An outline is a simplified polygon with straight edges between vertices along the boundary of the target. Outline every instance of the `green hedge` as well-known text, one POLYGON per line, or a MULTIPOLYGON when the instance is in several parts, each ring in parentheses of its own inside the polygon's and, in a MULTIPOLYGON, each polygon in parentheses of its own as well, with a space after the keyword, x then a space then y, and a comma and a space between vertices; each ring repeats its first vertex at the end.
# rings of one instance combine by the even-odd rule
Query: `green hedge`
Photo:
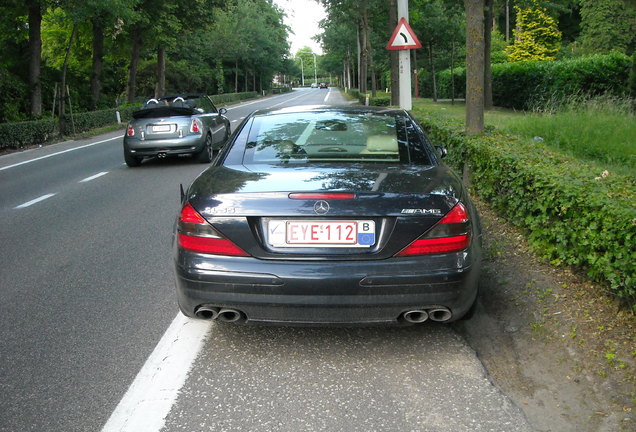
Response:
MULTIPOLYGON (((128 122, 132 117, 132 112, 140 107, 136 106, 128 106, 124 108, 103 110, 73 114, 73 120, 75 133, 81 133, 87 131, 117 123, 117 111, 120 111, 121 122, 124 123, 128 122)), ((67 127, 69 128, 69 132, 72 132, 71 120, 68 114, 67 117, 67 127)))
MULTIPOLYGON (((385 97, 373 97, 369 96, 369 106, 389 106, 392 99, 385 97)), ((352 88, 347 90, 352 96, 358 100, 361 105, 365 105, 367 96, 367 94, 361 92, 357 89, 352 88)))
POLYGON ((479 196, 486 200, 511 222, 529 231, 529 240, 535 251, 555 263, 583 267, 593 279, 602 282, 617 296, 636 309, 636 186, 632 179, 615 175, 599 179, 601 173, 586 164, 557 153, 540 144, 527 142, 492 130, 483 136, 466 138, 461 123, 453 120, 437 118, 433 114, 416 111, 416 115, 433 140, 449 147, 448 163, 457 169, 467 163, 471 172, 471 182, 479 196))
POLYGON ((258 93, 254 91, 253 92, 249 92, 229 93, 217 95, 212 95, 211 97, 214 103, 218 105, 226 104, 239 101, 248 99, 252 99, 258 97, 258 93))
POLYGON ((42 143, 53 137, 57 136, 57 119, 43 119, 41 120, 7 123, 0 123, 0 150, 11 149, 20 149, 32 145, 42 143))
MULTIPOLYGON (((596 55, 557 61, 535 61, 492 64, 493 84, 493 101, 496 106, 520 109, 527 109, 550 102, 559 102, 571 96, 608 94, 618 96, 629 94, 629 77, 632 59, 628 56, 617 52, 605 55, 596 55)), ((451 72, 447 70, 440 72, 438 79, 438 98, 451 98, 451 72)), ((455 98, 465 98, 465 68, 454 69, 455 98)))

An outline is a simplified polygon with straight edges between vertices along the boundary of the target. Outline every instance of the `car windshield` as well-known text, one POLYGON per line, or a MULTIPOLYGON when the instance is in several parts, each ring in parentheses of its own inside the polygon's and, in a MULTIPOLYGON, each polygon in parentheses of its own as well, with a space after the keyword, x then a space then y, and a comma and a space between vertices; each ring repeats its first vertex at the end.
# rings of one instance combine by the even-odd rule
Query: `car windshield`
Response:
POLYGON ((360 112, 342 112, 327 111, 323 112, 309 112, 256 116, 251 127, 243 164, 278 163, 335 162, 365 162, 430 164, 430 161, 419 136, 413 129, 413 125, 403 117, 399 116, 360 112))

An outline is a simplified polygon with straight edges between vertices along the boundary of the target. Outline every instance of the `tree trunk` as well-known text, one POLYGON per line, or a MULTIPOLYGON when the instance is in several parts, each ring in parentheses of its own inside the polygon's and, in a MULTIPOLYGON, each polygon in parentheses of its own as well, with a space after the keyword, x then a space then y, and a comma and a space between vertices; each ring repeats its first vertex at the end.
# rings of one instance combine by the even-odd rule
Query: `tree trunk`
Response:
POLYGON ((104 31, 103 24, 99 18, 92 19, 93 35, 93 39, 92 43, 93 49, 91 82, 91 92, 90 107, 93 111, 97 108, 99 100, 102 84, 101 79, 103 67, 104 43, 104 31))
POLYGON ((455 50, 455 41, 453 38, 451 45, 451 63, 450 67, 451 79, 451 104, 454 105, 455 99, 455 87, 454 72, 455 50))
POLYGON ((65 60, 63 64, 61 80, 60 98, 59 103, 59 131, 61 135, 66 135, 66 121, 65 117, 66 101, 68 97, 66 91, 66 78, 68 63, 70 56, 73 41, 77 28, 77 24, 73 24, 72 31, 69 40, 66 53, 65 60))
POLYGON ((373 49, 371 45, 369 30, 368 21, 368 16, 366 21, 367 29, 367 35, 366 39, 367 45, 367 57, 371 74, 372 97, 377 97, 377 80, 376 73, 375 64, 373 56, 373 49))
POLYGON ((166 95, 165 82, 166 60, 166 52, 165 47, 159 47, 157 50, 157 79, 155 95, 156 98, 161 97, 166 95))
POLYGON ((127 92, 127 103, 134 103, 136 96, 136 86, 137 70, 142 42, 141 35, 141 30, 136 25, 132 34, 132 40, 131 59, 128 72, 127 92))
POLYGON ((235 64, 234 73, 235 77, 234 82, 234 93, 238 93, 238 60, 235 60, 235 64))
POLYGON ((429 50, 429 63, 431 68, 433 92, 433 102, 437 102, 438 97, 437 99, 436 77, 436 72, 434 63, 433 48, 433 40, 429 40, 428 46, 429 50))
POLYGON ((484 109, 491 109, 493 106, 492 83, 491 56, 491 49, 492 31, 494 16, 494 0, 485 0, 484 19, 484 109))
POLYGON ((36 0, 32 0, 28 2, 29 11, 28 15, 29 31, 29 80, 31 111, 31 118, 40 117, 42 113, 42 93, 40 77, 41 71, 41 52, 42 48, 41 29, 42 14, 40 1, 36 0))
MULTIPOLYGON (((391 104, 397 106, 400 104, 399 99, 399 51, 395 50, 390 50, 391 74, 391 104)), ((389 32, 387 36, 387 40, 389 39, 398 23, 397 8, 397 0, 389 0, 389 32)))
POLYGON ((466 15, 466 133, 469 135, 476 135, 483 132, 484 124, 484 12, 484 0, 464 0, 466 15))
POLYGON ((347 53, 346 61, 347 67, 347 83, 349 88, 354 88, 354 86, 352 80, 352 62, 350 50, 348 48, 347 53))
POLYGON ((363 2, 359 23, 360 32, 359 33, 360 55, 359 74, 359 91, 362 93, 366 93, 368 89, 367 84, 367 79, 368 71, 367 67, 368 63, 368 52, 367 48, 368 44, 368 13, 367 4, 363 2))

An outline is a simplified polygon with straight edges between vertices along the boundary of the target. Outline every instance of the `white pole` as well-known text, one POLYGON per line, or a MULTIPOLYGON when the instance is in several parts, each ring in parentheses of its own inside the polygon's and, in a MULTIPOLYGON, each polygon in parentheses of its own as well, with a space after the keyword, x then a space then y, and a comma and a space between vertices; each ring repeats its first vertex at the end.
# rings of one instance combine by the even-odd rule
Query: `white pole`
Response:
MULTIPOLYGON (((407 50, 399 50, 399 98, 400 108, 407 110, 412 110, 411 79, 410 50, 406 49, 407 50)), ((398 12, 398 22, 401 18, 405 18, 408 22, 408 0, 398 0, 397 4, 398 12)))
POLYGON ((303 61, 302 57, 297 57, 301 62, 301 70, 302 84, 303 88, 305 85, 304 76, 304 72, 303 61))
POLYGON ((314 73, 315 77, 314 82, 318 83, 317 82, 317 78, 316 61, 316 55, 317 54, 313 53, 314 61, 314 73))

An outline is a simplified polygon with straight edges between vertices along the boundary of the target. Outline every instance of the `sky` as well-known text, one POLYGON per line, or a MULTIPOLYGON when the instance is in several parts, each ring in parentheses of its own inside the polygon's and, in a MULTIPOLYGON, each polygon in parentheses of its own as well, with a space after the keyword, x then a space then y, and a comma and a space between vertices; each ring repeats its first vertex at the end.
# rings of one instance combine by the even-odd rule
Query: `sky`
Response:
POLYGON ((291 54, 293 55, 301 48, 305 46, 311 47, 314 53, 322 54, 322 50, 319 44, 311 39, 315 34, 321 33, 317 23, 326 16, 324 9, 316 0, 274 0, 273 2, 286 12, 285 24, 291 28, 294 34, 290 34, 288 38, 291 44, 291 54))

